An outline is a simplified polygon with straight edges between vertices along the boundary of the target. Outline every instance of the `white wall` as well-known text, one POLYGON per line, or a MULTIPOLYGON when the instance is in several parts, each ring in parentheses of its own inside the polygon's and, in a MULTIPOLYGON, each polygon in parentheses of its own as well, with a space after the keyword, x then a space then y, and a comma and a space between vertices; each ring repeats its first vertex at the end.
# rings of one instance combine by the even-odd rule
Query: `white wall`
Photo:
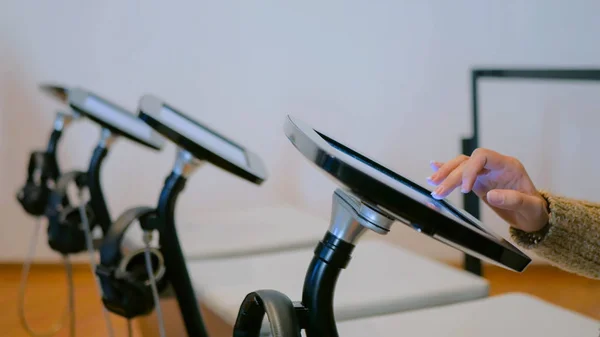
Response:
MULTIPOLYGON (((597 66, 600 55, 598 43, 600 2, 594 1, 443 1, 209 1, 8 1, 0 3, 0 162, 1 212, 0 259, 11 260, 22 259, 32 225, 14 201, 14 193, 24 180, 24 169, 30 149, 44 145, 56 105, 39 93, 36 85, 44 80, 84 86, 133 110, 142 93, 155 93, 191 115, 238 140, 262 155, 270 170, 270 179, 261 189, 206 166, 191 179, 179 205, 179 220, 191 222, 206 209, 265 204, 281 201, 291 202, 309 211, 328 216, 333 184, 304 160, 285 139, 281 128, 285 114, 293 114, 422 184, 429 173, 429 159, 447 160, 460 152, 460 137, 469 133, 469 69, 474 65, 597 66)), ((522 156, 540 185, 579 196, 599 199, 593 177, 600 160, 594 154, 598 138, 594 126, 599 86, 571 85, 567 90, 551 85, 485 83, 482 91, 483 144, 522 156), (580 113, 569 118, 566 112, 580 113)), ((110 209, 115 215, 131 205, 155 203, 161 184, 173 161, 173 146, 159 154, 141 149, 122 139, 111 153, 103 173, 110 209)), ((62 145, 59 156, 64 168, 85 167, 98 136, 97 128, 88 121, 71 128, 62 145)), ((391 235, 393 240, 434 257, 454 259, 460 255, 399 225, 391 235)), ((505 226, 487 212, 486 219, 505 232, 505 226)), ((41 260, 55 257, 45 246, 38 255, 41 260)))

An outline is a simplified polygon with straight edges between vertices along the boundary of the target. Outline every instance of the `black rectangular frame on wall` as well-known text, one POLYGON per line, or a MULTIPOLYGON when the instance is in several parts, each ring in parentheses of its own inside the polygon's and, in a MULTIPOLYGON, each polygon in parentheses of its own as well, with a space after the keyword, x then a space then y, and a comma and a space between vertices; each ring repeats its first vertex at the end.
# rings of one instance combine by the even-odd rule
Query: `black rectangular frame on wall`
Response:
MULTIPOLYGON (((517 79, 527 79, 553 81, 559 80, 576 81, 596 81, 600 82, 600 69, 588 68, 480 68, 471 69, 471 98, 472 120, 472 133, 471 138, 462 138, 462 153, 469 156, 475 149, 479 147, 479 104, 478 87, 479 79, 486 78, 517 79)), ((480 202, 478 197, 472 193, 463 196, 463 205, 466 211, 480 220, 480 202)), ((480 260, 469 255, 465 255, 464 262, 464 269, 476 275, 483 275, 482 264, 480 260)))

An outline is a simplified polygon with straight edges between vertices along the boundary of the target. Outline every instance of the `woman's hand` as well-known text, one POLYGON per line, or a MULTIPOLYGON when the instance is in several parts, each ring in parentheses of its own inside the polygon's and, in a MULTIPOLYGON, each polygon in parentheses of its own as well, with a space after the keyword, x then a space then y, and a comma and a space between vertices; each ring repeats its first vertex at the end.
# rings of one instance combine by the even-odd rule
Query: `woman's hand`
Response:
POLYGON ((512 226, 527 232, 533 232, 542 229, 548 222, 549 218, 547 202, 536 189, 522 164, 517 159, 486 149, 480 149, 474 151, 470 157, 463 155, 457 157, 445 163, 432 162, 431 166, 435 173, 428 179, 429 183, 437 187, 432 194, 433 198, 440 199, 445 198, 455 189, 460 187, 462 193, 467 193, 472 191, 488 205, 501 217, 512 226))

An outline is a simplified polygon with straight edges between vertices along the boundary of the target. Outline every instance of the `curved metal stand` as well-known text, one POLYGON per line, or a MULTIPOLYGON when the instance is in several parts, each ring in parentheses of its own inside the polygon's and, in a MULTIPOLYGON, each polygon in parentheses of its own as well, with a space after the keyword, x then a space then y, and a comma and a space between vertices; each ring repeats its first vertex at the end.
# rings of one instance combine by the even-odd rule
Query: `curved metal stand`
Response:
POLYGON ((68 125, 78 117, 74 115, 69 115, 62 112, 58 112, 54 121, 54 126, 53 130, 50 135, 46 150, 46 152, 50 159, 50 165, 51 165, 49 178, 56 181, 60 175, 60 168, 58 164, 57 155, 57 150, 58 144, 62 136, 63 132, 68 125))
POLYGON ((305 327, 307 336, 320 336, 325 337, 338 336, 335 320, 333 306, 335 289, 338 277, 340 273, 347 265, 350 261, 354 245, 343 241, 328 232, 316 248, 315 253, 307 272, 304 283, 302 300, 302 304, 307 310, 308 315, 307 326, 305 327))
MULTIPOLYGON (((293 320, 292 315, 296 315, 295 320, 298 324, 298 334, 301 329, 305 329, 307 337, 338 337, 334 311, 334 296, 337 280, 342 269, 346 268, 351 259, 351 255, 355 245, 363 234, 369 229, 381 234, 386 234, 389 230, 394 221, 392 216, 386 215, 385 211, 362 200, 347 191, 337 189, 333 195, 333 203, 330 227, 328 231, 316 247, 313 258, 306 273, 303 290, 302 303, 294 305, 291 311, 289 305, 276 314, 269 315, 271 326, 279 326, 293 320)), ((257 302, 251 292, 242 303, 234 331, 234 337, 243 336, 254 337, 258 336, 257 327, 261 326, 264 312, 257 311, 253 313, 249 310, 254 306, 259 305, 266 309, 266 304, 257 302)), ((278 302, 282 302, 284 295, 275 293, 278 302)))
POLYGON ((62 135, 62 130, 58 130, 54 129, 51 134, 47 146, 46 153, 49 158, 49 165, 51 166, 49 172, 51 176, 47 177, 53 180, 56 181, 60 175, 60 169, 58 163, 57 154, 56 152, 59 141, 62 135))
POLYGON ((176 298, 184 321, 188 336, 207 337, 208 335, 201 315, 192 283, 187 268, 176 230, 174 217, 176 201, 180 193, 184 188, 188 176, 199 166, 200 162, 193 158, 187 151, 179 150, 175 166, 171 174, 167 177, 159 199, 157 209, 160 239, 160 250, 164 257, 167 268, 166 276, 175 292, 176 298))
POLYGON ((101 138, 92 155, 88 171, 88 185, 90 196, 90 204, 94 213, 96 221, 96 225, 99 225, 104 233, 108 231, 112 223, 111 218, 102 190, 100 179, 100 173, 101 167, 110 147, 116 138, 117 136, 107 129, 103 129, 101 133, 101 138))

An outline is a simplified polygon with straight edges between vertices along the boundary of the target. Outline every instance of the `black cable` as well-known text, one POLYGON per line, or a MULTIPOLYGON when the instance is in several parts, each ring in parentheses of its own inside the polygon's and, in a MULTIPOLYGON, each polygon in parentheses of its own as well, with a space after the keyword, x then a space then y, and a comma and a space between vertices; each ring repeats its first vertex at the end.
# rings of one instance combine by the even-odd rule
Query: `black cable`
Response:
POLYGON ((162 311, 157 283, 155 276, 155 272, 153 268, 151 256, 151 248, 150 244, 152 240, 152 231, 148 231, 144 230, 143 236, 144 246, 144 253, 146 269, 151 288, 153 298, 156 312, 159 330, 159 337, 166 337, 166 333, 165 329, 164 318, 162 311))
POLYGON ((72 270, 72 266, 69 257, 63 254, 63 259, 66 275, 68 295, 67 302, 67 306, 60 320, 54 324, 51 328, 45 331, 35 331, 28 322, 26 316, 25 302, 27 283, 34 257, 37 245, 39 233, 41 228, 41 218, 37 218, 32 236, 30 240, 30 246, 23 266, 18 297, 18 315, 22 326, 31 337, 49 337, 57 334, 63 327, 65 319, 69 318, 69 331, 71 337, 75 337, 75 312, 74 287, 72 270))

